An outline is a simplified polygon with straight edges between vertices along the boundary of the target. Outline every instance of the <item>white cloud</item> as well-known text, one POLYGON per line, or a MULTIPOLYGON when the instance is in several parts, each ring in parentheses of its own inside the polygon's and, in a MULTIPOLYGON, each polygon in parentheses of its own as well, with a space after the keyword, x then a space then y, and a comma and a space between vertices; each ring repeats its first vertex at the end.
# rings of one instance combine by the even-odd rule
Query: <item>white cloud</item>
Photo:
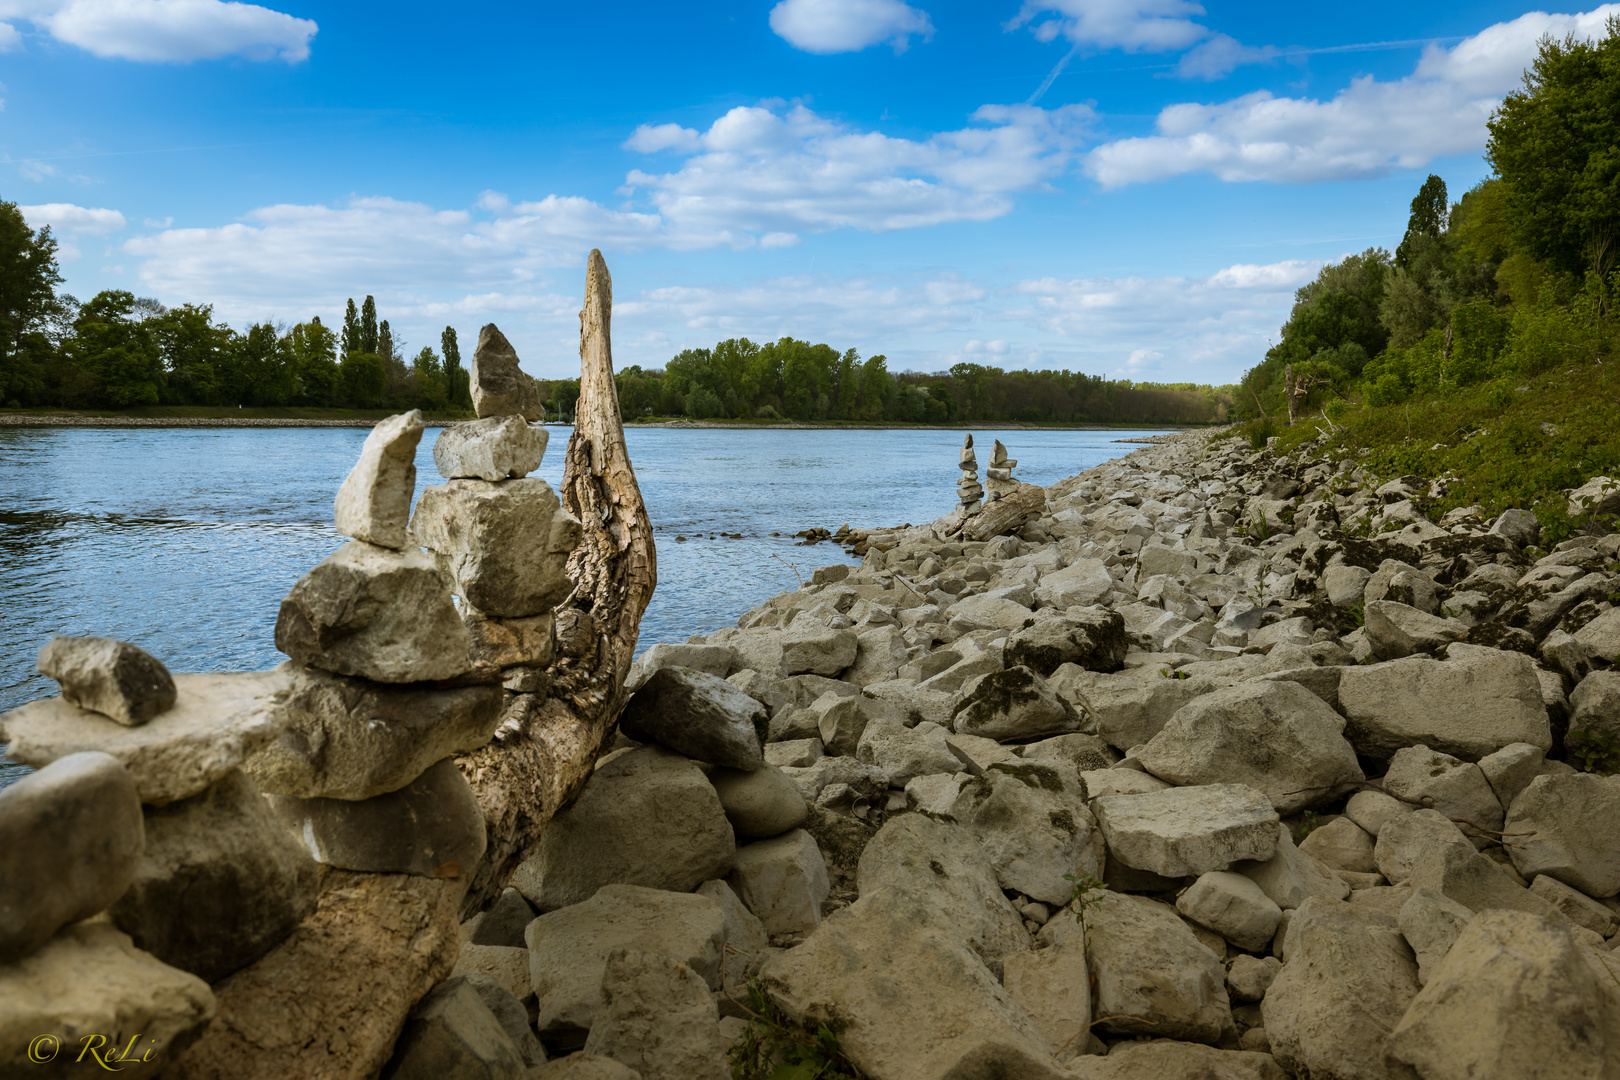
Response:
POLYGON ((1005 27, 1009 30, 1030 23, 1037 40, 1050 41, 1061 35, 1075 44, 1102 49, 1118 48, 1130 52, 1159 52, 1185 49, 1208 35, 1209 30, 1189 17, 1204 14, 1203 7, 1189 0, 1026 0, 1018 14, 1005 27))
POLYGON ((1244 45, 1228 35, 1217 34, 1183 55, 1177 65, 1176 72, 1182 78, 1195 78, 1213 81, 1224 77, 1240 66, 1266 62, 1279 56, 1281 51, 1272 46, 1254 47, 1244 45))
POLYGON ((16 51, 22 49, 22 37, 15 27, 7 23, 0 22, 0 53, 16 51))
POLYGON ((103 235, 121 230, 126 227, 126 220, 119 211, 103 208, 88 208, 66 203, 52 203, 36 205, 23 205, 18 207, 27 223, 34 229, 48 224, 55 230, 80 234, 103 235))
POLYGON ((256 61, 278 59, 292 64, 308 59, 310 41, 318 31, 317 23, 257 5, 223 0, 0 0, 0 19, 24 18, 60 41, 83 48, 96 56, 147 62, 181 62, 237 56, 256 61))
POLYGON ((692 153, 699 149, 701 141, 697 132, 673 123, 658 125, 640 124, 624 144, 624 148, 647 154, 668 150, 692 153))
POLYGON ((1611 4, 1580 15, 1531 14, 1490 27, 1449 49, 1429 46, 1411 76, 1390 83, 1363 76, 1329 100, 1279 98, 1262 91, 1217 104, 1175 104, 1159 112, 1155 135, 1118 140, 1098 147, 1088 155, 1085 171, 1107 188, 1194 172, 1209 172, 1223 180, 1302 183, 1376 177, 1397 169, 1421 168, 1437 157, 1477 152, 1485 146, 1487 118, 1535 57, 1537 40, 1544 34, 1601 35, 1607 16, 1620 13, 1620 4, 1611 4))
POLYGON ((935 31, 927 13, 897 0, 781 0, 770 12, 769 23, 773 31, 796 48, 816 54, 855 52, 880 43, 891 44, 897 54, 906 51, 914 34, 927 42, 935 31))

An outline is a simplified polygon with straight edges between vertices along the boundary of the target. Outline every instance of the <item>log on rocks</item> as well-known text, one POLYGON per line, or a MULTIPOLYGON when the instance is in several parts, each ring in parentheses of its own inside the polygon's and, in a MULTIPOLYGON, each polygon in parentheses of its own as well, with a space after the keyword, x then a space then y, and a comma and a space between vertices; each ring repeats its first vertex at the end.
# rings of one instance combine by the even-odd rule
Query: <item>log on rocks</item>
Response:
POLYGON ((547 821, 579 793, 629 696, 624 684, 636 648, 640 619, 656 585, 656 561, 652 530, 626 448, 613 375, 610 336, 611 278, 599 250, 589 256, 581 324, 581 386, 573 434, 567 447, 561 497, 564 508, 582 523, 583 537, 567 563, 574 591, 555 609, 557 641, 547 692, 513 695, 495 741, 457 759, 485 813, 489 840, 485 858, 470 884, 463 911, 474 913, 498 896, 511 873, 530 851, 547 821))
POLYGON ((964 520, 961 529, 962 538, 971 541, 981 541, 1015 532, 1029 519, 1040 515, 1046 507, 1046 490, 1040 486, 1024 484, 1000 499, 988 503, 976 514, 964 520))

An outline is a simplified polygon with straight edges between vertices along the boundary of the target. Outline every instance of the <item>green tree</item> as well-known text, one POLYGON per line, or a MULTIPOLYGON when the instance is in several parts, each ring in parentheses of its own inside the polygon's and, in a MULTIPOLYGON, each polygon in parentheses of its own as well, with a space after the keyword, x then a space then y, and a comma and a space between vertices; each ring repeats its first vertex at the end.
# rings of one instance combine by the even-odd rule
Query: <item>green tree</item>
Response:
POLYGON ((1402 240, 1395 253, 1395 265, 1403 269, 1408 266, 1414 246, 1422 237, 1437 241, 1446 227, 1449 207, 1446 186, 1442 178, 1434 174, 1430 174, 1411 203, 1408 226, 1402 240))
POLYGON ((447 398, 450 407, 472 408, 470 389, 470 374, 462 365, 456 331, 453 327, 447 325, 441 335, 441 343, 447 398))
POLYGON ((385 403, 387 392, 387 372, 382 358, 373 353, 351 352, 340 361, 344 404, 352 408, 379 408, 385 403))
POLYGON ((362 333, 360 317, 353 299, 349 297, 345 313, 342 332, 342 354, 346 355, 350 353, 364 351, 362 344, 362 333))
POLYGON ((287 346, 294 375, 295 388, 292 401, 299 405, 330 406, 339 404, 343 399, 342 373, 335 357, 337 341, 331 330, 322 324, 318 315, 308 322, 295 325, 287 336, 287 346))
POLYGON ((83 306, 74 327, 74 335, 66 344, 70 359, 86 378, 70 392, 69 405, 127 408, 159 404, 164 380, 163 362, 155 332, 142 315, 134 295, 124 290, 107 290, 99 294, 83 306))
POLYGON ((444 370, 438 357, 430 347, 424 346, 413 360, 412 375, 416 383, 416 403, 419 408, 431 410, 441 410, 449 403, 444 370))
POLYGON ((363 301, 360 317, 358 340, 358 351, 370 354, 380 355, 379 342, 379 331, 376 306, 374 298, 368 294, 363 301))
POLYGON ((30 229, 15 203, 0 201, 0 401, 40 404, 48 393, 48 370, 56 349, 47 332, 53 320, 64 314, 54 290, 62 281, 56 261, 57 245, 48 225, 36 231, 30 229))
POLYGON ((226 325, 213 323, 211 306, 186 304, 170 309, 148 322, 158 343, 166 373, 164 399, 165 403, 219 405, 236 403, 229 400, 228 373, 230 363, 223 358, 234 346, 235 333, 226 325))

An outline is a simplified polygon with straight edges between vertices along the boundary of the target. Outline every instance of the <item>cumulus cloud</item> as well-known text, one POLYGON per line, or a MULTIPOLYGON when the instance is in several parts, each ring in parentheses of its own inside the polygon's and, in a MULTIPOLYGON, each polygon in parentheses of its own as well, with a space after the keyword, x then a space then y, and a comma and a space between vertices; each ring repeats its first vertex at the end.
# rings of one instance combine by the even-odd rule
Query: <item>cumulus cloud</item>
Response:
POLYGON ((1117 48, 1130 52, 1161 52, 1185 49, 1209 35, 1208 29, 1190 18, 1204 13, 1203 7, 1190 0, 1026 0, 1018 14, 1005 27, 1009 30, 1030 24, 1037 39, 1047 43, 1061 36, 1078 45, 1101 49, 1117 48))
POLYGON ((119 211, 105 208, 89 208, 67 203, 52 203, 35 205, 22 205, 18 207, 28 225, 36 229, 49 224, 55 231, 93 235, 103 235, 119 231, 126 227, 126 220, 119 211))
POLYGON ((22 40, 19 31, 9 23, 0 22, 0 53, 16 51, 22 48, 22 40))
MULTIPOLYGON (((257 61, 277 59, 293 64, 307 59, 318 27, 313 20, 299 18, 258 5, 225 0, 0 0, 0 19, 25 19, 60 41, 83 48, 96 56, 146 62, 185 62, 234 56, 257 61)), ((16 27, 0 22, 0 52, 8 39, 16 39, 16 27)))
POLYGON ((800 50, 820 55, 859 51, 876 44, 890 44, 897 54, 906 51, 914 34, 925 41, 931 39, 934 29, 927 13, 897 0, 782 0, 770 11, 769 22, 772 31, 800 50))
POLYGON ((1532 14, 1494 25, 1448 49, 1430 45, 1410 76, 1393 82, 1359 77, 1330 100, 1278 97, 1263 91, 1216 104, 1175 104, 1159 112, 1155 135, 1118 140, 1099 146, 1088 155, 1084 170, 1106 188, 1158 180, 1185 173, 1208 172, 1223 180, 1301 183, 1377 177, 1396 169, 1421 168, 1436 157, 1481 151, 1485 143, 1487 118, 1535 57, 1537 40, 1545 34, 1599 36, 1609 15, 1620 14, 1620 4, 1610 4, 1580 15, 1532 14))
POLYGON ((1211 81, 1224 77, 1240 66, 1267 62, 1282 54, 1280 50, 1272 46, 1254 47, 1244 45, 1226 34, 1217 34, 1183 55, 1177 65, 1176 72, 1181 78, 1211 81))

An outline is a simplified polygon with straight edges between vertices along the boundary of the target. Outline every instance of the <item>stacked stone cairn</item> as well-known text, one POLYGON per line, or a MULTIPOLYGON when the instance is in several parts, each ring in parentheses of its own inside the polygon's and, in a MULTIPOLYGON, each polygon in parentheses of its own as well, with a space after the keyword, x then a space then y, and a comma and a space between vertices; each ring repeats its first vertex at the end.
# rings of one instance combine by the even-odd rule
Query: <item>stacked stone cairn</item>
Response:
POLYGON ((958 514, 964 518, 978 512, 985 489, 979 483, 977 477, 977 460, 973 445, 973 436, 969 433, 965 435, 959 461, 959 465, 962 475, 957 484, 959 503, 958 514))
POLYGON ((986 471, 986 487, 991 501, 997 500, 1015 491, 1021 486, 1019 481, 1012 477, 1012 470, 1017 464, 1017 460, 1008 458, 1006 448, 999 440, 995 440, 990 464, 986 471))

